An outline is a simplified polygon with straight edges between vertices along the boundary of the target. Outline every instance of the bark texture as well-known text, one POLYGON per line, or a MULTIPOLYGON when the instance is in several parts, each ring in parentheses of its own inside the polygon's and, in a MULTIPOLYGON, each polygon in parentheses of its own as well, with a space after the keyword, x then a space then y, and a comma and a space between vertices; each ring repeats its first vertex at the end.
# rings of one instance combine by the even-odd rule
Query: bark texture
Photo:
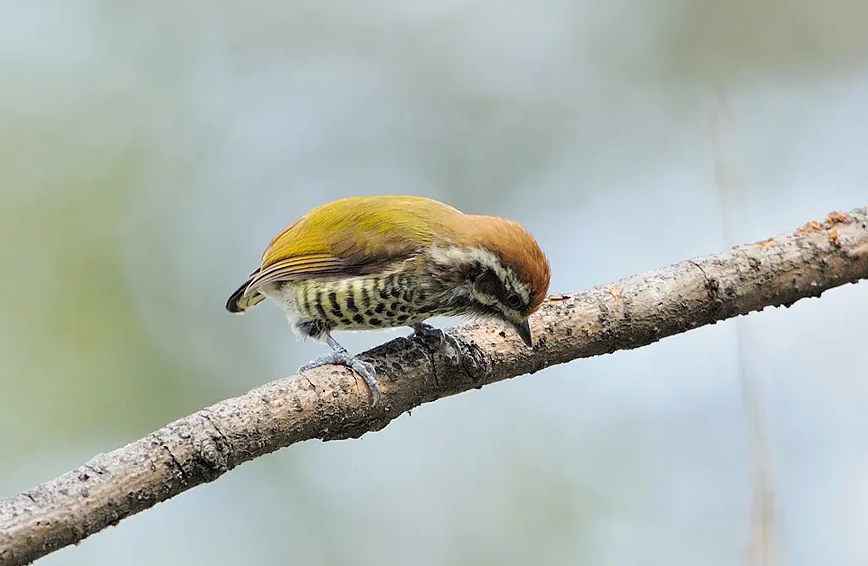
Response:
POLYGON ((472 323, 451 329, 463 349, 459 363, 413 338, 397 338, 360 356, 376 366, 383 391, 382 403, 373 408, 367 386, 346 368, 328 366, 268 383, 236 398, 225 400, 172 423, 124 447, 95 457, 84 465, 35 488, 0 501, 0 566, 22 565, 84 538, 191 488, 213 480, 242 463, 307 439, 331 440, 353 438, 382 429, 399 415, 427 402, 576 359, 641 347, 678 333, 771 306, 789 306, 800 299, 819 296, 825 290, 868 278, 868 210, 868 206, 848 213, 834 212, 822 222, 811 222, 793 232, 714 255, 691 260, 578 293, 549 297, 531 321, 536 346, 528 350, 515 334, 494 324, 472 323))

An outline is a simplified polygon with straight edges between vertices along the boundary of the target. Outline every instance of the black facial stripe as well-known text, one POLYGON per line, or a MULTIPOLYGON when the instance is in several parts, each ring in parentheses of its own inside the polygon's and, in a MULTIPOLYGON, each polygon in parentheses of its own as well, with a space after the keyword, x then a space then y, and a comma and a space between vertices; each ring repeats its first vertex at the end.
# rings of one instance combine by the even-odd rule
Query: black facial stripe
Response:
POLYGON ((519 293, 514 294, 519 298, 521 304, 514 306, 509 305, 509 298, 514 292, 507 288, 494 271, 487 269, 478 276, 475 282, 476 289, 480 292, 494 297, 499 303, 513 309, 520 310, 526 306, 525 298, 519 293))

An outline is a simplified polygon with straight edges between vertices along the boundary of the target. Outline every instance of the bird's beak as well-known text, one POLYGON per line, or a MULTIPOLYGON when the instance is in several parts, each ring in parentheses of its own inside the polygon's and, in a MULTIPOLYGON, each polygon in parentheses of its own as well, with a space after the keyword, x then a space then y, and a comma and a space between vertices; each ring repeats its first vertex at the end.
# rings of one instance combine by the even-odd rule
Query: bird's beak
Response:
POLYGON ((524 320, 523 322, 513 324, 513 326, 516 331, 526 345, 531 348, 533 347, 531 333, 528 320, 524 320))

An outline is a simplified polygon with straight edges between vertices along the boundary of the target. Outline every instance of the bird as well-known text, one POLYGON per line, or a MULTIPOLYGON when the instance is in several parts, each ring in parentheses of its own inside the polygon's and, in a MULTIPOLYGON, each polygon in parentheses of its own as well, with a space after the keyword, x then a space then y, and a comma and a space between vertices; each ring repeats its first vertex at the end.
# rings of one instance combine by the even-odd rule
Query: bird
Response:
POLYGON ((381 195, 344 198, 315 207, 282 230, 270 241, 258 266, 227 300, 226 310, 240 315, 267 299, 282 307, 293 330, 301 339, 310 338, 326 343, 332 351, 300 367, 298 373, 329 364, 348 366, 364 380, 376 405, 383 394, 373 366, 351 354, 332 337, 333 331, 363 331, 407 326, 422 338, 436 338, 443 346, 449 337, 424 321, 436 316, 497 320, 514 330, 528 348, 534 347, 528 317, 540 308, 550 287, 550 262, 532 235, 516 221, 493 216, 466 214, 443 202, 421 196, 381 195))

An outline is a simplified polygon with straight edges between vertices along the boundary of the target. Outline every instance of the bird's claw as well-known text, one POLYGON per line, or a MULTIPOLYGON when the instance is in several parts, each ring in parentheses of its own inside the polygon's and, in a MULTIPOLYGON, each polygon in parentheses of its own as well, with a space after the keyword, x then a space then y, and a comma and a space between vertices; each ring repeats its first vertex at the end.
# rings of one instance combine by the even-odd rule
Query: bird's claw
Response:
POLYGON ((373 365, 367 362, 364 362, 355 356, 351 355, 347 350, 342 349, 333 351, 301 366, 298 371, 300 373, 318 367, 326 365, 342 365, 350 368, 364 380, 370 391, 373 397, 373 406, 376 406, 382 397, 382 392, 376 377, 376 371, 373 365))
POLYGON ((437 349, 444 353, 448 357, 460 360, 461 356, 461 351, 459 343, 455 337, 443 330, 434 327, 425 323, 417 323, 412 326, 415 335, 430 343, 435 341, 437 349))

